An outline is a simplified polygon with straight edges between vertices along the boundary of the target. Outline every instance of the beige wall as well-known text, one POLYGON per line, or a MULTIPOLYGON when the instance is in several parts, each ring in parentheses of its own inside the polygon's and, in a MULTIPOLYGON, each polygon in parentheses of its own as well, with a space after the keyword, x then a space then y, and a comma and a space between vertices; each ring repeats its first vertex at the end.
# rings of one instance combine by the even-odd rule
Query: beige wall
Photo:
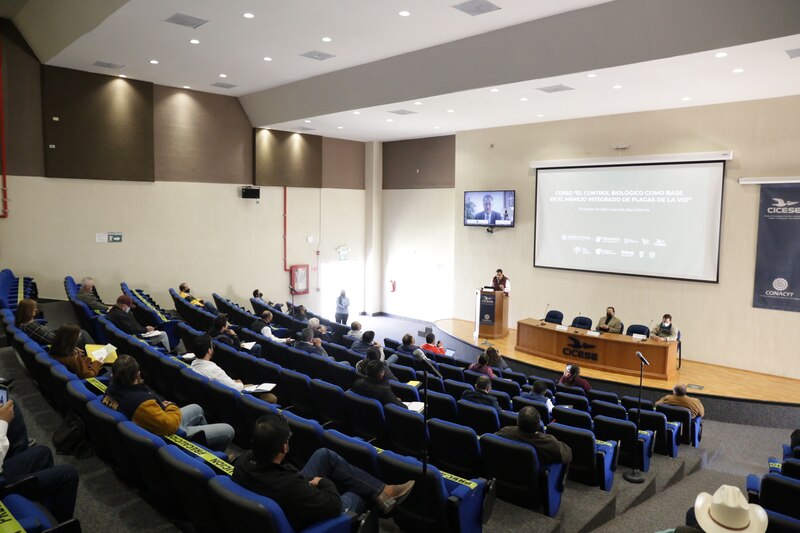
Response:
MULTIPOLYGON (((119 281, 147 289, 165 307, 173 308, 167 289, 188 280, 197 294, 210 299, 212 290, 250 307, 247 301, 253 289, 259 287, 266 296, 283 302, 288 299, 289 274, 283 272, 283 188, 262 186, 260 202, 241 199, 237 185, 170 182, 141 183, 98 180, 68 180, 10 176, 9 184, 12 206, 10 218, 0 221, 0 264, 20 275, 35 276, 43 298, 64 299, 63 276, 93 276, 105 300, 119 294, 119 281), (122 244, 95 244, 95 232, 123 231, 122 244)), ((363 265, 364 191, 352 190, 289 188, 288 193, 288 264, 307 264, 315 268, 318 248, 320 265, 339 261, 334 247, 345 243, 350 249, 346 268, 358 270, 363 265)), ((296 299, 314 309, 327 309, 319 299, 325 288, 313 271, 310 277, 311 294, 296 299)), ((363 306, 351 295, 354 309, 363 306)))
POLYGON ((571 319, 580 311, 596 320, 607 305, 614 305, 625 324, 644 323, 669 311, 683 334, 684 355, 687 359, 770 373, 785 373, 800 379, 800 362, 796 342, 800 314, 752 308, 759 187, 738 185, 737 177, 796 175, 800 169, 800 97, 776 99, 499 128, 459 133, 456 148, 456 201, 468 190, 487 188, 516 188, 517 227, 492 234, 462 226, 460 204, 453 214, 455 277, 454 310, 457 318, 471 319, 474 311, 471 288, 487 281, 497 267, 502 267, 513 282, 510 317, 513 322, 526 317, 540 317, 548 303, 571 319), (614 156, 613 143, 631 143, 625 155, 657 154, 733 150, 735 159, 726 166, 719 285, 533 268, 534 202, 535 179, 529 172, 529 162, 556 159, 614 156))

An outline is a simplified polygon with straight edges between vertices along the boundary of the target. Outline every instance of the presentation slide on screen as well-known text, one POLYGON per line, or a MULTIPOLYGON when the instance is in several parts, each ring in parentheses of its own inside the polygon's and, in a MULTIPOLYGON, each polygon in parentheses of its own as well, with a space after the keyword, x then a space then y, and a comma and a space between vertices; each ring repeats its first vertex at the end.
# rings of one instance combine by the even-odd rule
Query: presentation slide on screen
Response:
POLYGON ((515 191, 465 191, 464 225, 514 226, 514 201, 515 191))
POLYGON ((717 282, 723 176, 723 162, 705 162, 649 165, 538 169, 537 175, 536 220, 534 266, 717 282))

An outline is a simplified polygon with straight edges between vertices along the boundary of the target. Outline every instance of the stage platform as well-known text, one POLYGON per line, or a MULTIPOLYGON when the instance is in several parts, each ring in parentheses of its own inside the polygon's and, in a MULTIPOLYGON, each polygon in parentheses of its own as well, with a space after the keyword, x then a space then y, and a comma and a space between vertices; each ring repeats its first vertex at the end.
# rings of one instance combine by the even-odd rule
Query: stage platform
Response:
MULTIPOLYGON (((644 386, 650 389, 669 391, 675 382, 701 386, 703 389, 690 389, 689 395, 707 395, 740 400, 750 400, 800 405, 800 380, 691 361, 684 358, 675 378, 674 382, 644 378, 644 386)), ((503 356, 527 364, 557 372, 563 372, 564 364, 514 350, 516 342, 517 329, 510 329, 507 336, 487 341, 499 349, 503 356)), ((435 322, 436 327, 456 338, 467 343, 480 346, 483 340, 473 337, 474 324, 470 321, 455 319, 443 319, 435 322)), ((614 373, 582 368, 582 375, 590 379, 596 379, 614 383, 638 386, 639 378, 614 373)))

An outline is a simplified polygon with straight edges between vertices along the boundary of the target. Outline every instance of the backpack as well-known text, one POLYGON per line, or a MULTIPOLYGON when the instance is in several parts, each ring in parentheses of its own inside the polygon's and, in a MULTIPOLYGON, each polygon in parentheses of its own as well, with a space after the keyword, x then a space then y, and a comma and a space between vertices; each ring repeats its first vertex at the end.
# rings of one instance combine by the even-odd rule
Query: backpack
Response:
POLYGON ((58 454, 67 455, 72 455, 78 458, 85 458, 91 456, 92 453, 85 440, 86 432, 84 421, 73 413, 69 413, 65 417, 61 425, 55 431, 52 436, 52 440, 58 454))

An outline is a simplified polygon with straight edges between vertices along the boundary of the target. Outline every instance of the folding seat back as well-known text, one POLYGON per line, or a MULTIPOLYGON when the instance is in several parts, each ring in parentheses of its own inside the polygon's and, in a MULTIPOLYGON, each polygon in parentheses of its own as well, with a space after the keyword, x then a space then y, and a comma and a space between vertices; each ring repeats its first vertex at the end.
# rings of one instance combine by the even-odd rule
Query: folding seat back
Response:
POLYGON ((420 388, 426 388, 435 392, 444 393, 445 391, 443 379, 428 372, 427 382, 427 386, 425 378, 424 373, 425 372, 417 370, 416 373, 415 380, 420 382, 420 388))
POLYGON ((396 364, 397 364, 411 368, 412 370, 416 370, 415 365, 415 358, 410 354, 398 351, 393 354, 397 356, 396 364))
POLYGON ((333 423, 335 427, 342 428, 346 425, 346 414, 344 404, 344 392, 341 388, 337 386, 318 379, 313 379, 310 384, 311 395, 315 405, 315 411, 322 422, 327 423, 333 423))
POLYGON ((615 393, 593 389, 587 392, 586 395, 590 402, 593 400, 601 400, 615 404, 619 404, 619 397, 615 393))
POLYGON ((98 395, 87 388, 83 381, 77 380, 73 380, 68 383, 66 387, 66 394, 70 411, 74 414, 78 416, 86 422, 88 415, 86 409, 86 404, 91 401, 98 399, 98 395))
POLYGON ((355 341, 359 339, 356 339, 358 338, 347 335, 343 335, 341 339, 341 345, 348 349, 350 349, 350 348, 355 341))
POLYGON ((528 382, 532 385, 537 381, 542 381, 546 386, 549 391, 554 394, 556 391, 556 382, 552 379, 539 376, 535 375, 528 375, 528 382))
POLYGON ((501 409, 510 411, 512 408, 511 398, 509 394, 503 391, 490 390, 490 394, 496 398, 501 409))
POLYGON ((430 443, 429 450, 431 462, 444 471, 466 478, 478 477, 481 472, 481 451, 478 436, 474 430, 467 426, 433 418, 428 421, 428 431, 430 443))
MULTIPOLYGON (((620 399, 620 403, 628 410, 639 407, 639 401, 638 397, 632 396, 622 396, 620 399)), ((644 410, 654 410, 655 408, 654 402, 643 398, 641 401, 641 408, 644 410)))
POLYGON ((465 378, 464 371, 461 367, 450 365, 451 364, 439 363, 439 371, 444 379, 449 379, 453 380, 457 382, 464 382, 465 378))
POLYGON ((477 379, 487 374, 468 369, 464 371, 464 382, 473 385, 476 383, 477 379))
POLYGON ((509 379, 499 378, 493 378, 491 381, 491 386, 493 391, 505 392, 510 397, 519 396, 521 393, 521 386, 515 381, 509 379))
POLYGON ((427 439, 427 431, 423 414, 395 405, 389 404, 384 406, 384 412, 386 419, 386 440, 389 448, 403 455, 408 455, 421 458, 427 439))
POLYGON ((554 324, 561 325, 563 320, 563 312, 555 310, 551 310, 547 312, 547 313, 544 319, 545 322, 554 324))
MULTIPOLYGON (((224 530, 231 531, 261 531, 271 533, 295 533, 280 507, 272 500, 248 490, 237 484, 229 476, 217 476, 209 481, 209 489, 217 513, 224 518, 224 530)), ((350 518, 345 513, 337 517, 314 525, 309 531, 349 531, 350 525, 350 518)))
POLYGON ((250 446, 251 441, 250 436, 252 428, 245 423, 241 413, 241 400, 242 394, 235 389, 214 381, 208 383, 208 394, 214 407, 212 412, 213 416, 205 415, 209 423, 227 423, 233 427, 235 431, 235 441, 239 446, 246 447, 250 446))
POLYGON ((534 407, 539 413, 542 423, 546 426, 550 423, 551 417, 547 405, 543 402, 519 396, 512 398, 512 407, 514 411, 519 412, 523 407, 528 406, 534 407))
POLYGON ((556 423, 551 423, 547 428, 547 433, 569 446, 572 452, 573 459, 569 467, 569 479, 592 486, 600 486, 601 490, 610 491, 613 485, 614 476, 613 471, 616 467, 616 459, 617 441, 597 441, 591 431, 584 429, 571 427, 556 423))
POLYGON ((330 382, 340 387, 344 390, 349 390, 357 377, 357 374, 354 368, 348 365, 338 364, 332 364, 330 367, 331 377, 330 382))
POLYGON ((327 342, 323 341, 323 347, 328 354, 329 355, 338 361, 349 361, 350 356, 348 353, 349 349, 344 346, 335 343, 327 342))
POLYGON ((211 399, 208 390, 209 379, 195 372, 188 367, 181 369, 181 375, 186 387, 186 390, 191 402, 201 405, 207 418, 210 417, 211 419, 220 418, 214 411, 215 405, 211 399))
POLYGON ((325 430, 323 437, 323 446, 335 452, 343 458, 351 465, 361 469, 377 477, 379 476, 377 461, 378 451, 374 446, 360 439, 348 436, 336 430, 325 430))
POLYGON ((168 485, 174 488, 174 495, 183 509, 186 517, 192 524, 198 533, 209 533, 223 529, 222 519, 215 511, 208 488, 208 482, 217 475, 213 469, 199 459, 193 458, 174 445, 166 445, 158 449, 158 456, 164 468, 168 485))
POLYGON ((662 404, 656 406, 656 411, 665 414, 668 420, 681 423, 681 443, 688 444, 698 447, 701 439, 702 421, 702 417, 693 417, 691 411, 684 407, 662 404))
POLYGON ((383 407, 378 400, 362 396, 351 391, 345 392, 345 408, 349 425, 354 435, 369 441, 381 439, 385 433, 386 423, 383 407))
POLYGON ((305 373, 312 379, 316 378, 326 381, 331 381, 331 374, 330 367, 334 364, 340 365, 340 362, 332 362, 326 357, 315 354, 308 354, 305 358, 306 369, 305 373))
MULTIPOLYGON (((800 502, 800 480, 794 479, 780 474, 772 473, 768 473, 761 478, 760 488, 760 492, 758 496, 758 504, 762 506, 766 510, 785 515, 796 520, 800 520, 800 508, 798 508, 798 502, 800 502)), ((750 480, 748 475, 748 490, 750 486, 750 480)))
POLYGON ((498 413, 494 408, 464 400, 458 400, 459 419, 459 423, 471 427, 479 435, 486 433, 496 433, 501 427, 498 413))
POLYGON ((444 384, 446 393, 459 400, 464 392, 470 390, 474 390, 473 386, 467 383, 459 382, 449 379, 445 379, 444 384))
POLYGON ((242 373, 238 363, 238 350, 224 343, 214 340, 214 352, 213 359, 216 364, 226 372, 229 376, 238 378, 242 376, 242 373))
POLYGON ((569 406, 574 409, 589 412, 590 408, 588 400, 584 396, 563 392, 557 392, 555 395, 555 404, 561 406, 569 406))
POLYGON ((310 387, 311 379, 306 375, 291 370, 283 369, 281 372, 282 390, 288 398, 288 401, 282 399, 286 405, 290 405, 289 409, 301 416, 314 416, 316 410, 316 406, 312 397, 310 387))
POLYGON ((503 379, 511 380, 517 383, 521 387, 528 384, 528 380, 527 376, 523 373, 514 371, 509 369, 504 369, 501 373, 503 379))
POLYGON ((298 468, 302 468, 314 452, 323 446, 323 439, 324 431, 321 425, 317 421, 301 417, 294 414, 289 411, 282 411, 289 425, 292 435, 290 439, 290 448, 287 459, 298 468))
POLYGON ((161 373, 164 377, 168 385, 170 393, 170 400, 179 405, 185 405, 191 402, 186 384, 181 373, 182 369, 187 367, 187 364, 174 358, 166 357, 158 359, 161 366, 161 373))
POLYGON ((576 386, 571 386, 557 382, 556 387, 556 392, 560 392, 567 393, 580 396, 586 396, 586 393, 583 388, 576 386))
POLYGON ((634 422, 616 419, 600 415, 594 418, 596 438, 607 441, 617 441, 619 445, 619 463, 631 467, 637 466, 644 472, 649 471, 650 458, 652 454, 652 432, 646 431, 638 431, 634 422))
POLYGON ((384 346, 385 346, 393 350, 397 350, 400 346, 402 342, 389 338, 384 338, 384 346))
POLYGON ((601 415, 624 420, 628 420, 628 411, 621 405, 600 400, 591 400, 591 412, 593 416, 601 415))
POLYGON ((67 384, 71 381, 78 380, 78 377, 70 371, 64 365, 56 364, 50 367, 49 377, 54 398, 56 403, 55 408, 59 413, 64 414, 68 408, 69 402, 66 390, 67 384))
POLYGON ((118 424, 127 420, 124 415, 105 406, 97 399, 86 404, 88 419, 86 426, 87 433, 96 455, 112 467, 116 471, 128 479, 133 478, 132 473, 133 468, 124 468, 125 464, 130 466, 130 462, 123 448, 117 428, 118 424))
POLYGON ((241 416, 245 425, 249 427, 251 431, 256 421, 262 416, 266 414, 277 413, 277 407, 249 394, 243 394, 241 400, 241 416))
POLYGON ((344 358, 340 361, 346 362, 353 366, 357 365, 364 357, 364 355, 356 352, 348 348, 343 353, 344 358))
POLYGON ((393 363, 388 366, 397 379, 401 382, 406 382, 411 381, 416 379, 416 372, 413 368, 406 366, 393 363))
POLYGON ((420 397, 418 389, 411 385, 392 380, 390 380, 389 384, 393 392, 401 401, 408 402, 415 402, 420 401, 420 397))
POLYGON ((589 317, 581 316, 576 316, 571 323, 571 327, 583 329, 590 330, 592 326, 592 321, 589 317))
POLYGON ((116 426, 120 436, 120 440, 135 470, 137 477, 143 488, 153 496, 153 501, 158 503, 159 507, 170 512, 180 508, 174 489, 170 484, 157 451, 166 444, 163 439, 141 428, 131 421, 123 421, 116 426))
POLYGON ((586 412, 559 405, 555 405, 552 411, 551 418, 551 422, 556 422, 564 425, 593 431, 594 425, 590 414, 586 412))
POLYGON ((535 448, 531 445, 491 434, 485 434, 480 439, 483 469, 486 475, 496 479, 497 483, 498 496, 505 501, 531 509, 542 509, 547 516, 553 517, 558 513, 567 469, 566 465, 561 463, 543 464, 539 462, 535 448))
POLYGON ((628 412, 629 419, 635 423, 639 420, 638 427, 643 430, 651 430, 654 434, 654 452, 672 457, 677 457, 681 425, 677 422, 669 422, 665 414, 658 412, 643 410, 640 413, 638 409, 632 409, 628 412))
POLYGON ((44 509, 42 504, 33 501, 19 494, 11 493, 2 497, 2 502, 7 511, 4 514, 4 518, 10 518, 8 514, 16 520, 20 527, 11 528, 10 521, 6 521, 8 531, 22 531, 32 533, 37 533, 43 531, 66 531, 75 530, 80 531, 80 526, 76 519, 72 519, 67 523, 58 524, 52 516, 44 509))
POLYGON ((481 520, 485 493, 485 480, 479 478, 470 480, 449 478, 445 479, 439 469, 433 466, 427 467, 426 482, 422 483, 422 464, 414 458, 401 456, 390 451, 386 451, 378 455, 379 468, 384 482, 393 484, 405 482, 412 479, 416 481, 415 488, 404 502, 395 509, 393 518, 398 527, 404 531, 424 531, 449 533, 468 532, 478 532, 482 530, 481 520))
POLYGON ((452 422, 457 422, 458 418, 458 407, 455 399, 450 395, 428 390, 428 412, 429 418, 437 418, 452 422))

